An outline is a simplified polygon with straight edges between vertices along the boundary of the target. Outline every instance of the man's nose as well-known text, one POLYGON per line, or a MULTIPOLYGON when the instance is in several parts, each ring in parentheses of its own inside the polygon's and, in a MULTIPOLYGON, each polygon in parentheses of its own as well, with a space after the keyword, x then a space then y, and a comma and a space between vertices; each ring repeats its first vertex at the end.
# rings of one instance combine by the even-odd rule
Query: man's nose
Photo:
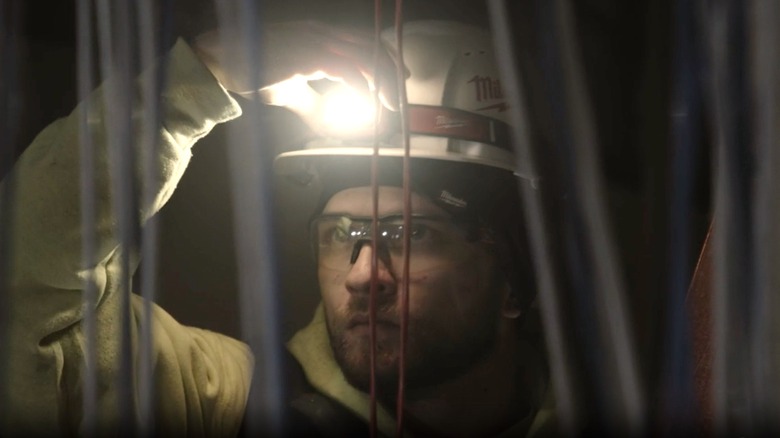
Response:
MULTIPOLYGON (((352 293, 370 293, 371 283, 371 265, 373 250, 372 245, 370 241, 366 241, 356 248, 357 254, 351 267, 345 279, 346 288, 352 293)), ((381 257, 381 249, 380 252, 380 257, 377 258, 377 293, 382 294, 393 293, 396 288, 396 281, 388 265, 391 262, 385 257, 381 257)))

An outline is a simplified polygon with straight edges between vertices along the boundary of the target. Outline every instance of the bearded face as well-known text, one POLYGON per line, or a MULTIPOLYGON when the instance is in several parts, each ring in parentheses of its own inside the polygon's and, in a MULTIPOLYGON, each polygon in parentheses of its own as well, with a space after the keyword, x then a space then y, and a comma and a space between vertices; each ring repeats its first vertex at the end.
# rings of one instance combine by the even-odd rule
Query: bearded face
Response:
MULTIPOLYGON (((412 270, 409 280, 409 307, 408 334, 405 359, 407 387, 411 390, 420 389, 447 381, 465 373, 495 347, 502 296, 492 258, 476 243, 460 246, 458 254, 442 253, 440 262, 430 264, 430 269, 412 270)), ((345 268, 335 268, 332 263, 319 263, 319 279, 330 340, 335 358, 350 383, 367 392, 370 378, 371 332, 369 323, 372 245, 363 245, 355 255, 354 263, 345 263, 345 268)), ((380 390, 395 395, 401 352, 400 332, 401 320, 402 267, 394 265, 392 258, 380 257, 378 263, 376 305, 376 376, 380 390)), ((337 213, 355 217, 370 216, 372 207, 370 187, 360 187, 345 190, 334 195, 325 207, 324 214, 337 213)), ((403 205, 402 189, 392 187, 380 187, 380 217, 400 213, 403 205)), ((412 205, 414 214, 446 218, 446 213, 425 198, 413 194, 412 205)))

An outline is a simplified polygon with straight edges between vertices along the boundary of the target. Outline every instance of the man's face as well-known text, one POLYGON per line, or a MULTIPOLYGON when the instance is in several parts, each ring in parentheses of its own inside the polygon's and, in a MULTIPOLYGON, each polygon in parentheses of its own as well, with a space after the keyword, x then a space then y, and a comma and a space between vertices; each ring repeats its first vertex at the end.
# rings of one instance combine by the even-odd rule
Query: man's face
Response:
MULTIPOLYGON (((505 291, 504 285, 484 244, 463 239, 457 243, 455 251, 442 251, 437 260, 427 259, 422 270, 412 265, 409 281, 408 343, 406 356, 407 386, 411 389, 422 388, 449 380, 462 374, 490 352, 495 343, 505 291)), ((353 265, 349 263, 349 255, 345 256, 344 263, 339 266, 320 257, 318 275, 330 338, 335 357, 350 383, 364 390, 368 388, 370 365, 369 295, 371 283, 371 245, 362 245, 353 265)), ((401 297, 403 268, 396 257, 382 256, 378 262, 377 315, 376 334, 377 350, 376 371, 379 385, 393 391, 397 381, 400 350, 401 297)), ((324 208, 323 215, 339 214, 354 217, 370 217, 372 212, 371 187, 359 187, 344 190, 334 195, 324 208)), ((380 187, 378 217, 400 215, 403 211, 403 191, 396 187, 380 187)), ((449 214, 425 198, 412 193, 412 213, 442 219, 446 224, 449 214)))

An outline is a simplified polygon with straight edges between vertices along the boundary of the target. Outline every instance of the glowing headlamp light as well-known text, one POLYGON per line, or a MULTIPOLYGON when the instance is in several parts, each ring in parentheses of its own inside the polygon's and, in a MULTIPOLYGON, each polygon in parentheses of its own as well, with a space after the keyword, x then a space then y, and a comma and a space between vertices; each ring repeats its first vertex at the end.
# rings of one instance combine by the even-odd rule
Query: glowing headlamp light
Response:
POLYGON ((376 110, 372 96, 361 93, 345 84, 340 80, 333 80, 320 71, 311 76, 297 75, 289 79, 267 87, 262 90, 263 97, 268 104, 286 107, 300 115, 306 123, 321 135, 338 138, 370 136, 373 132, 376 110), (312 88, 311 83, 323 79, 330 79, 326 88, 323 92, 319 92, 312 88))
MULTIPOLYGON (((297 75, 287 80, 265 88, 262 93, 267 103, 286 107, 300 115, 309 126, 322 136, 339 139, 351 140, 372 138, 374 131, 374 124, 376 117, 376 107, 370 94, 362 93, 347 85, 341 80, 331 78, 321 72, 307 76, 297 75), (322 91, 316 91, 311 85, 322 91)), ((408 129, 411 134, 437 137, 492 145, 502 149, 510 149, 509 128, 505 122, 473 112, 450 107, 413 104, 407 107, 409 124, 408 129)), ((399 128, 397 113, 385 112, 382 116, 380 131, 380 137, 386 136, 399 128)), ((504 112, 508 107, 503 103, 496 108, 504 112)))
POLYGON ((375 121, 376 109, 370 97, 346 86, 337 86, 328 91, 323 95, 319 108, 319 116, 321 120, 321 125, 325 131, 337 137, 358 135, 370 133, 375 121))

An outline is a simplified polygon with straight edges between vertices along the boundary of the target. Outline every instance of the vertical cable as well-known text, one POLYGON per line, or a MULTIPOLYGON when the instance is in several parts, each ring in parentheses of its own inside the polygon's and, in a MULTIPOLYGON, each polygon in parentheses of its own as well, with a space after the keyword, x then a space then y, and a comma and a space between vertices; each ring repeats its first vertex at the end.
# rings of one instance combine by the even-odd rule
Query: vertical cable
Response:
MULTIPOLYGON (((156 61, 170 40, 170 21, 172 14, 172 1, 163 0, 160 18, 156 21, 153 0, 141 0, 136 3, 138 19, 139 49, 142 71, 153 71, 149 76, 150 81, 143 90, 143 105, 144 121, 142 125, 140 155, 143 170, 142 203, 148 206, 154 203, 160 172, 158 159, 159 139, 158 133, 161 126, 161 110, 160 105, 161 95, 165 85, 167 66, 163 61, 157 65, 156 61)), ((153 369, 152 306, 156 296, 156 283, 159 255, 159 220, 157 215, 152 215, 146 222, 141 235, 141 246, 143 265, 141 272, 141 289, 143 300, 143 317, 141 318, 138 369, 139 415, 139 436, 149 436, 153 434, 155 424, 154 411, 155 394, 153 369)))
POLYGON ((563 0, 553 2, 539 1, 534 3, 539 22, 534 27, 542 52, 539 60, 546 101, 555 130, 552 134, 555 151, 548 159, 554 162, 559 181, 551 181, 552 185, 559 183, 562 189, 551 202, 559 204, 565 214, 561 215, 563 236, 561 243, 563 256, 567 262, 558 273, 571 289, 572 299, 569 307, 574 315, 573 322, 578 328, 577 336, 586 372, 574 369, 584 378, 576 382, 591 390, 578 406, 597 414, 591 419, 594 426, 637 434, 646 424, 645 400, 631 338, 631 327, 623 300, 624 288, 605 211, 604 188, 599 162, 595 127, 581 69, 570 2, 563 0))
MULTIPOLYGON (((141 274, 141 289, 143 298, 143 315, 141 319, 138 370, 139 416, 139 436, 150 436, 154 428, 153 404, 154 396, 152 354, 152 305, 155 295, 155 277, 157 272, 158 256, 157 246, 159 238, 159 223, 157 215, 151 215, 142 231, 141 244, 143 267, 141 274)), ((143 100, 145 121, 142 125, 140 158, 143 170, 142 201, 143 205, 153 205, 158 176, 157 167, 157 128, 160 123, 159 98, 161 89, 158 84, 162 81, 156 72, 149 77, 151 81, 143 91, 143 100)), ((155 32, 154 19, 150 0, 141 0, 135 4, 138 10, 141 65, 142 71, 153 66, 155 55, 155 32)), ((162 65, 158 71, 162 71, 162 65)))
POLYGON ((780 239, 780 202, 776 196, 780 166, 780 156, 777 152, 778 133, 776 129, 778 89, 776 82, 780 72, 778 66, 780 59, 776 45, 778 40, 777 21, 780 16, 780 9, 777 2, 753 1, 749 3, 750 12, 748 24, 754 45, 748 65, 753 68, 751 94, 754 99, 754 138, 756 171, 752 189, 754 193, 753 212, 753 255, 755 262, 755 300, 750 311, 753 335, 751 341, 752 356, 751 387, 756 399, 759 432, 776 432, 780 427, 780 399, 777 393, 779 357, 780 351, 776 343, 780 335, 773 313, 778 307, 780 284, 775 265, 780 256, 777 243, 780 239))
POLYGON ((371 438, 377 438, 377 405, 376 382, 376 324, 378 281, 378 241, 379 237, 378 222, 379 191, 378 186, 379 152, 381 127, 382 105, 380 99, 380 88, 381 84, 380 59, 384 49, 381 38, 382 24, 382 0, 374 0, 374 58, 373 62, 374 98, 375 115, 374 126, 373 151, 371 159, 372 224, 371 278, 369 300, 370 357, 369 408, 369 425, 371 438))
POLYGON ((626 428, 628 432, 638 433, 645 425, 644 395, 641 388, 636 360, 630 339, 631 328, 623 301, 624 288, 605 216, 604 190, 596 157, 597 149, 595 132, 577 53, 570 4, 564 0, 557 0, 554 5, 553 31, 558 39, 563 96, 570 114, 566 122, 570 124, 571 156, 574 160, 575 178, 585 234, 585 242, 593 267, 593 283, 597 305, 597 312, 601 320, 600 338, 605 349, 605 365, 613 370, 613 383, 600 389, 608 394, 608 418, 613 427, 626 428))
POLYGON ((713 187, 714 191, 713 198, 714 209, 713 230, 714 258, 715 262, 713 304, 714 314, 714 351, 712 389, 713 393, 714 433, 725 434, 728 425, 726 388, 728 383, 728 376, 726 362, 728 342, 726 336, 728 332, 726 282, 729 276, 725 271, 727 267, 726 251, 727 233, 729 224, 727 216, 727 191, 728 185, 724 180, 726 176, 725 170, 727 163, 723 158, 724 127, 720 125, 722 121, 721 109, 723 96, 716 92, 723 81, 720 77, 723 73, 723 69, 719 64, 723 55, 719 53, 725 43, 724 39, 725 25, 725 12, 721 5, 709 5, 709 8, 704 7, 708 47, 708 53, 711 82, 709 90, 712 107, 714 139, 713 154, 713 187))
MULTIPOLYGON (((14 249, 12 244, 10 232, 13 228, 14 176, 8 171, 14 163, 18 124, 18 108, 14 108, 14 102, 21 102, 18 84, 18 36, 22 2, 0 0, 0 134, 0 188, 0 345, 10 345, 6 338, 9 334, 7 310, 12 304, 5 301, 10 299, 9 282, 11 253, 14 249)), ((0 424, 9 424, 6 405, 13 403, 6 391, 0 390, 0 424)), ((0 356, 0 386, 13 377, 8 374, 8 362, 11 356, 2 352, 0 356)))
POLYGON ((747 105, 744 87, 744 52, 743 5, 740 1, 718 0, 707 3, 708 46, 711 74, 710 92, 713 108, 713 127, 715 146, 714 192, 715 298, 715 355, 713 367, 713 381, 715 434, 749 431, 752 402, 747 388, 749 361, 747 307, 754 290, 750 246, 750 196, 748 184, 749 154, 748 148, 747 105))
MULTIPOLYGON (((273 150, 262 143, 261 123, 250 118, 259 116, 260 107, 257 95, 253 93, 244 102, 245 116, 228 126, 228 152, 231 178, 235 240, 238 261, 242 335, 255 356, 252 380, 245 415, 246 436, 278 436, 282 434, 284 407, 284 385, 282 369, 282 348, 278 298, 279 287, 274 235, 272 178, 273 150)), ((256 10, 262 6, 248 0, 242 0, 234 10, 228 2, 216 1, 222 47, 238 49, 234 53, 246 61, 246 73, 254 90, 259 89, 262 63, 258 56, 263 46, 256 10)), ((243 64, 227 55, 219 61, 225 66, 235 66, 243 64)))
POLYGON ((134 176, 133 133, 131 126, 131 69, 131 53, 130 10, 128 0, 109 1, 99 0, 97 5, 101 63, 101 73, 104 79, 105 131, 109 154, 113 210, 116 219, 121 269, 117 291, 120 295, 120 345, 117 387, 120 434, 129 435, 135 434, 136 419, 134 397, 134 373, 131 334, 130 295, 131 268, 130 259, 137 247, 136 242, 138 219, 133 183, 134 176), (116 18, 115 27, 112 18, 116 18))
POLYGON ((85 339, 83 378, 83 420, 82 431, 85 436, 93 437, 97 435, 97 352, 96 319, 97 293, 94 272, 96 264, 96 218, 95 151, 88 120, 91 107, 89 96, 94 86, 92 58, 93 53, 92 42, 93 37, 91 0, 77 0, 77 45, 78 67, 78 96, 80 104, 79 115, 80 166, 82 258, 82 271, 87 273, 84 280, 83 291, 84 314, 83 319, 83 331, 85 339))
POLYGON ((403 239, 403 273, 401 297, 399 373, 396 405, 397 419, 397 426, 396 433, 399 437, 403 435, 406 362, 406 352, 408 337, 408 327, 410 271, 411 217, 411 186, 410 163, 410 136, 408 126, 408 115, 404 57, 403 52, 403 0, 396 0, 395 7, 395 39, 397 50, 396 77, 398 88, 400 123, 404 149, 403 162, 403 179, 402 183, 403 191, 403 222, 404 226, 403 239))
POLYGON ((693 409, 693 393, 690 328, 688 324, 685 302, 689 281, 688 262, 690 255, 690 219, 695 171, 693 161, 699 147, 696 131, 700 125, 700 91, 696 75, 698 60, 693 31, 694 18, 691 0, 681 0, 676 3, 674 14, 673 85, 671 109, 671 187, 669 215, 668 257, 669 281, 667 308, 667 330, 665 334, 663 409, 667 429, 665 433, 684 434, 692 431, 693 409))
MULTIPOLYGON (((17 146, 14 142, 18 131, 18 116, 20 112, 18 106, 24 101, 20 95, 19 78, 19 37, 22 20, 22 13, 23 3, 16 1, 0 0, 0 62, 0 114, 0 127, 3 134, 0 138, 0 180, 7 176, 14 163, 17 146)), ((5 191, 3 196, 10 196, 11 184, 5 184, 5 191)), ((10 212, 10 207, 0 214, 4 215, 10 212)), ((3 231, 11 229, 9 227, 5 227, 3 231)), ((10 200, 10 198, 3 198, 3 200, 10 200)), ((1 260, 8 260, 11 258, 4 258, 1 260)), ((0 280, 5 278, 0 275, 0 280)))
MULTIPOLYGON (((562 432, 571 436, 579 429, 580 419, 573 392, 571 361, 566 339, 564 335, 563 319, 560 308, 561 292, 555 273, 555 268, 550 249, 549 234, 539 191, 529 182, 520 182, 521 194, 528 231, 539 288, 538 292, 555 396, 557 417, 562 432)), ((525 109, 525 97, 523 92, 520 70, 515 60, 517 52, 514 46, 510 20, 511 15, 505 0, 489 0, 488 5, 497 61, 502 77, 502 85, 512 108, 510 115, 517 168, 530 168, 530 175, 538 175, 536 160, 529 135, 530 127, 528 115, 525 109)))
POLYGON ((560 46, 564 79, 567 93, 566 100, 569 106, 571 130, 576 141, 577 169, 576 176, 583 218, 587 228, 585 238, 593 261, 595 290, 602 327, 601 334, 614 370, 614 384, 601 389, 607 392, 611 387, 614 391, 609 415, 617 417, 614 424, 627 427, 628 432, 638 433, 645 424, 644 395, 640 384, 636 360, 630 339, 631 328, 623 301, 624 290, 605 215, 604 190, 597 160, 596 136, 583 81, 582 73, 577 58, 573 32, 575 28, 571 15, 571 4, 564 0, 557 0, 556 5, 556 23, 560 46))

